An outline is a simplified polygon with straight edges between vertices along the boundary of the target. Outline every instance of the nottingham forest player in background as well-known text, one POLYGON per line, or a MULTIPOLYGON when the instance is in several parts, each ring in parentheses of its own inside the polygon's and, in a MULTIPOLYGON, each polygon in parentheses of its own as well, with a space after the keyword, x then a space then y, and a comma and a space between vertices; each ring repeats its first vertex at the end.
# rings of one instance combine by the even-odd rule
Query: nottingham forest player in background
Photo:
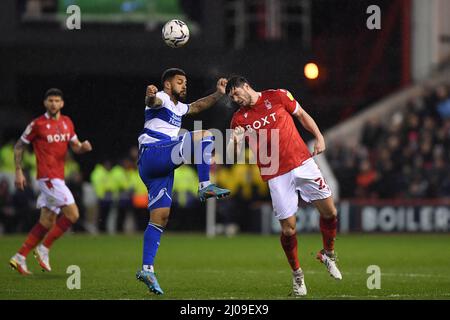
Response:
POLYGON ((25 131, 16 144, 14 149, 16 171, 15 176, 15 186, 22 191, 27 183, 22 168, 22 158, 26 145, 31 143, 36 154, 37 168, 37 179, 40 192, 37 202, 37 206, 41 211, 39 220, 32 229, 19 250, 10 260, 10 266, 23 275, 31 274, 26 265, 26 258, 30 251, 35 248, 34 255, 44 271, 51 271, 49 260, 49 251, 53 243, 67 231, 79 219, 79 211, 72 194, 65 184, 64 179, 64 164, 69 144, 75 153, 80 154, 93 150, 88 140, 81 143, 75 133, 74 126, 70 118, 61 114, 61 110, 64 106, 63 94, 61 90, 53 88, 46 92, 44 98, 45 114, 33 120, 27 127, 25 131), (38 245, 42 240, 42 244, 38 245))

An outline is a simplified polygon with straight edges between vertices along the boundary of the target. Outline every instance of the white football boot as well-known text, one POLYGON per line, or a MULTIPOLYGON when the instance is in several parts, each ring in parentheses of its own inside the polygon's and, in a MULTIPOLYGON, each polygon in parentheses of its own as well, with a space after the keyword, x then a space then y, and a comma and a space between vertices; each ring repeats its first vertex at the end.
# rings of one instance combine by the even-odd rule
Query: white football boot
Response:
POLYGON ((331 274, 329 275, 337 280, 342 280, 342 276, 341 273, 338 268, 336 263, 337 259, 336 258, 336 254, 330 254, 325 252, 325 250, 321 250, 317 255, 317 259, 326 266, 327 270, 331 274))
POLYGON ((305 284, 303 271, 301 269, 297 269, 299 270, 293 271, 293 295, 296 296, 305 296, 307 293, 307 289, 305 284))
POLYGON ((28 270, 26 263, 26 258, 22 255, 18 253, 17 253, 10 259, 9 263, 11 267, 19 272, 20 274, 25 275, 29 275, 33 274, 28 270))
POLYGON ((34 251, 34 255, 42 269, 45 271, 49 272, 51 271, 51 267, 49 263, 49 249, 44 246, 44 245, 41 244, 36 247, 34 251))

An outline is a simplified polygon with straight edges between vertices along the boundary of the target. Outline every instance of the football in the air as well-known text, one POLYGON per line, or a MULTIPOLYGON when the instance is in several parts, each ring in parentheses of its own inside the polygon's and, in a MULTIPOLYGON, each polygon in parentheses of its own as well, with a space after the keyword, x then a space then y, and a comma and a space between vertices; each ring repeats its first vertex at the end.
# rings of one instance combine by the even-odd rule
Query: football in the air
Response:
POLYGON ((166 44, 171 47, 176 48, 182 47, 188 42, 189 38, 189 29, 185 22, 175 19, 169 21, 163 26, 162 31, 162 37, 166 44))

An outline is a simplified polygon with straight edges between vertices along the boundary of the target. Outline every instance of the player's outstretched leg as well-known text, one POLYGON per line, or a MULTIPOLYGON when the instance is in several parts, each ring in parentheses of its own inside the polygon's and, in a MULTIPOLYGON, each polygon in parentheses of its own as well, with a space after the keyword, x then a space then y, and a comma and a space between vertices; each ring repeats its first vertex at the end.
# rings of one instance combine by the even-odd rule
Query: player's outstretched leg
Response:
POLYGON ((43 241, 44 242, 35 248, 34 252, 34 256, 41 267, 43 271, 51 272, 51 268, 49 260, 49 253, 50 249, 54 242, 58 239, 78 220, 79 216, 78 208, 75 204, 71 204, 63 207, 59 216, 54 225, 50 230, 43 241))
POLYGON ((285 253, 292 271, 293 281, 293 295, 298 296, 304 296, 307 294, 307 290, 304 278, 304 275, 299 263, 298 256, 298 244, 296 234, 296 216, 292 216, 286 219, 280 220, 280 222, 282 229, 280 240, 283 249, 285 253))
POLYGON ((192 134, 194 154, 194 161, 196 165, 199 179, 199 199, 204 202, 209 198, 214 197, 218 199, 228 196, 231 192, 227 189, 221 188, 210 182, 210 170, 212 158, 212 152, 214 148, 214 136, 208 131, 195 131, 190 134, 192 134))
POLYGON ((144 283, 153 294, 161 295, 164 293, 159 284, 154 271, 154 260, 160 244, 161 236, 164 230, 163 229, 167 223, 170 212, 170 207, 154 208, 150 214, 150 221, 144 233, 143 256, 143 260, 142 269, 136 273, 136 279, 144 283))
POLYGON ((54 222, 55 214, 51 211, 45 208, 42 208, 39 220, 30 231, 26 239, 17 253, 10 259, 9 263, 12 268, 16 270, 23 275, 27 275, 31 274, 27 267, 26 262, 26 258, 30 251, 34 249, 45 236, 53 224, 54 222))
POLYGON ((320 219, 319 224, 322 235, 323 245, 323 249, 318 252, 316 258, 325 265, 331 277, 338 280, 342 280, 342 275, 337 265, 337 257, 334 251, 334 246, 337 229, 337 212, 332 197, 326 199, 314 201, 314 203, 320 214, 320 219))

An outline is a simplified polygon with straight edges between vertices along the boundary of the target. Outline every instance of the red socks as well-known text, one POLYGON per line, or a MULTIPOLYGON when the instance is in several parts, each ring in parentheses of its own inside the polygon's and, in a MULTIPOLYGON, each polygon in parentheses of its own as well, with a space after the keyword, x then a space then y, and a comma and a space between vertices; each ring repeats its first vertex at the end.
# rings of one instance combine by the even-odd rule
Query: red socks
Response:
MULTIPOLYGON (((334 244, 336 236, 337 230, 337 217, 327 219, 320 217, 319 226, 322 234, 323 244, 325 250, 330 252, 334 250, 334 244)), ((300 264, 298 259, 297 246, 298 246, 296 234, 291 236, 287 236, 282 233, 280 237, 281 244, 285 253, 292 270, 295 271, 300 268, 300 264)))
POLYGON ((333 251, 334 249, 334 244, 336 236, 337 228, 337 217, 326 219, 322 217, 320 217, 320 223, 319 221, 320 230, 322 234, 323 244, 324 249, 329 252, 333 251))
POLYGON ((46 248, 50 248, 54 241, 58 239, 60 237, 72 226, 72 222, 63 214, 61 214, 61 215, 56 222, 56 223, 50 231, 47 236, 44 240, 43 244, 46 248))
POLYGON ((289 263, 293 271, 297 271, 300 267, 297 250, 297 239, 296 234, 295 234, 291 236, 286 236, 282 233, 280 238, 281 244, 285 253, 289 263))
POLYGON ((31 230, 28 235, 25 241, 20 249, 18 253, 26 257, 31 250, 38 245, 38 244, 44 237, 48 231, 48 229, 38 222, 31 230))

